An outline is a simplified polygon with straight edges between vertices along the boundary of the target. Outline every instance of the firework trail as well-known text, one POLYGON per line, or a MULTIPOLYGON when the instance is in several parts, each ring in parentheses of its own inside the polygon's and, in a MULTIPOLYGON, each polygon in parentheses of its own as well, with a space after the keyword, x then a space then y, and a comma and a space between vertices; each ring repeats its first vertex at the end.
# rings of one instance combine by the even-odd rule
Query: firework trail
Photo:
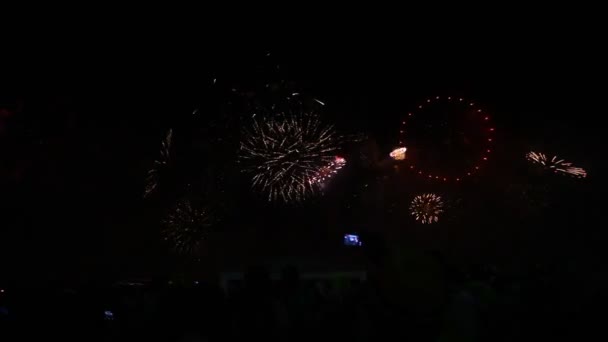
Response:
POLYGON ((419 195, 414 198, 410 206, 411 214, 417 220, 424 224, 430 224, 438 221, 440 215, 443 211, 443 202, 440 196, 430 193, 419 195))
POLYGON ((159 158, 155 160, 152 167, 148 172, 144 194, 144 198, 148 197, 155 192, 158 186, 161 174, 163 170, 167 168, 171 157, 170 152, 172 144, 172 129, 170 129, 161 144, 161 148, 159 158))
POLYGON ((215 221, 211 211, 208 207, 200 206, 196 206, 188 200, 180 200, 163 221, 164 228, 162 232, 166 241, 170 242, 178 253, 183 254, 194 254, 199 250, 202 242, 209 232, 215 221))
POLYGON ((532 151, 526 154, 526 158, 533 163, 540 165, 544 168, 553 171, 553 172, 572 176, 580 178, 585 178, 587 175, 586 171, 583 168, 572 166, 572 163, 566 161, 555 156, 553 156, 550 160, 545 154, 532 151))
POLYGON ((334 175, 338 173, 339 170, 343 168, 347 161, 344 158, 336 156, 334 161, 331 162, 327 165, 318 170, 315 175, 311 178, 309 182, 316 185, 322 189, 330 178, 331 179, 334 175))
POLYGON ((324 126, 316 115, 307 113, 293 115, 281 115, 271 119, 254 120, 251 129, 244 129, 240 149, 240 161, 243 165, 244 171, 251 173, 253 186, 267 195, 269 201, 281 200, 285 202, 293 202, 300 201, 315 193, 316 188, 310 180, 314 178, 320 169, 334 161, 335 153, 338 149, 340 140, 332 126, 324 126))

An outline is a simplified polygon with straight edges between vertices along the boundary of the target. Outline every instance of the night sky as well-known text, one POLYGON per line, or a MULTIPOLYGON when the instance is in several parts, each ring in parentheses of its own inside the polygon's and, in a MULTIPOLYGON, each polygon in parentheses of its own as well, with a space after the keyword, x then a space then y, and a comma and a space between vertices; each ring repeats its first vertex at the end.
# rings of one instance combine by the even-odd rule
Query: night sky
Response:
MULTIPOLYGON (((304 257, 339 253, 331 250, 341 242, 341 234, 350 230, 388 231, 400 230, 406 246, 439 251, 465 263, 483 260, 559 260, 579 257, 594 260, 602 232, 591 222, 600 216, 601 204, 594 199, 599 192, 603 153, 600 149, 603 129, 596 117, 603 112, 596 99, 602 92, 589 80, 600 76, 593 45, 582 39, 538 33, 515 37, 390 38, 390 45, 371 39, 308 39, 287 44, 221 43, 143 40, 134 45, 128 42, 93 44, 73 52, 59 43, 40 49, 49 52, 44 58, 21 60, 14 56, 3 63, 0 98, 0 266, 11 279, 45 281, 142 276, 170 274, 191 261, 174 255, 160 237, 160 219, 180 194, 176 189, 185 182, 195 189, 214 187, 205 182, 185 181, 190 175, 209 174, 223 177, 218 201, 225 203, 226 219, 201 257, 201 268, 219 269, 247 264, 249 258, 304 257), (385 156, 394 146, 401 116, 429 96, 461 96, 475 100, 491 113, 497 129, 496 157, 478 178, 460 188, 433 184, 389 171, 344 170, 325 197, 297 205, 270 204, 250 189, 247 177, 235 170, 235 138, 241 129, 230 115, 232 88, 245 91, 279 82, 324 101, 323 118, 345 134, 361 134, 385 156), (387 210, 407 209, 409 192, 438 191, 453 199, 467 199, 454 212, 467 212, 450 224, 425 227, 400 220, 387 210), (532 219, 516 214, 512 222, 495 222, 496 214, 509 206, 504 198, 493 196, 514 184, 548 185, 553 206, 532 219), (170 127, 174 129, 177 157, 184 164, 161 197, 142 199, 146 173, 158 153, 161 141, 170 127), (590 177, 580 180, 535 173, 523 157, 530 149, 555 153, 586 169, 590 177), (356 206, 359 210, 344 207, 365 183, 373 187, 356 206), (403 187, 403 192, 387 192, 395 184, 403 187), (475 219, 465 216, 477 211, 486 213, 475 219)), ((356 155, 363 144, 350 144, 344 154, 356 155)))

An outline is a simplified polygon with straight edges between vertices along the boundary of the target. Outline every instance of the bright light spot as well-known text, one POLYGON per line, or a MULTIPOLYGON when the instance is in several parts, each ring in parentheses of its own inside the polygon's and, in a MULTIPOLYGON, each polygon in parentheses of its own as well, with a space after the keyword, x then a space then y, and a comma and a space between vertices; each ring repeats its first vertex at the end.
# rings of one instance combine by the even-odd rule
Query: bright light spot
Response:
POLYGON ((360 246, 362 245, 362 241, 360 239, 358 235, 352 234, 346 234, 344 237, 344 245, 351 246, 360 246))
POLYGON ((390 153, 390 157, 395 160, 403 160, 406 158, 406 154, 407 148, 405 147, 402 147, 395 149, 390 153))

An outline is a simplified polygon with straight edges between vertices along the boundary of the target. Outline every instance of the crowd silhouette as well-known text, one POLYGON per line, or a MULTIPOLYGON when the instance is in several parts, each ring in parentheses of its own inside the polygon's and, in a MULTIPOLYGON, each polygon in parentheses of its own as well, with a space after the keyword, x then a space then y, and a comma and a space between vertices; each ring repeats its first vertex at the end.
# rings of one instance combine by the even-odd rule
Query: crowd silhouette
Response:
POLYGON ((395 274, 386 274, 383 267, 371 267, 366 278, 303 278, 296 266, 284 267, 277 280, 265 267, 257 266, 249 269, 240 280, 234 281, 225 289, 216 282, 202 282, 169 285, 166 281, 153 281, 149 283, 114 287, 110 289, 92 288, 76 290, 18 290, 2 293, 0 317, 3 340, 21 340, 32 335, 56 336, 68 340, 131 341, 149 339, 167 341, 218 341, 252 339, 262 339, 266 341, 302 341, 323 338, 358 341, 370 341, 387 339, 425 341, 518 341, 532 338, 575 337, 591 333, 594 321, 590 313, 602 299, 601 291, 575 298, 571 288, 561 286, 559 269, 540 266, 518 277, 507 277, 490 265, 460 273, 454 270, 442 272, 438 288, 433 280, 424 279, 421 284, 440 290, 424 291, 414 285, 404 285, 395 274))

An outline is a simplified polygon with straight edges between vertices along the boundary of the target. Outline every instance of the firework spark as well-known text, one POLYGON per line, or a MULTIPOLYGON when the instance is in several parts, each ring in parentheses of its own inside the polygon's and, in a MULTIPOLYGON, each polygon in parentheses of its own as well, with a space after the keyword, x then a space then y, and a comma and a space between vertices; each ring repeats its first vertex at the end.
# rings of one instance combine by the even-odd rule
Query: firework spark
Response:
POLYGON ((347 161, 343 157, 336 156, 334 161, 331 162, 327 165, 318 170, 316 174, 311 178, 309 182, 318 186, 322 188, 327 181, 336 174, 337 174, 339 170, 343 168, 347 161))
POLYGON ((390 153, 390 157, 395 160, 399 160, 397 161, 403 160, 406 158, 406 154, 407 148, 403 147, 395 149, 390 153))
POLYGON ((414 198, 410 206, 411 213, 415 218, 417 220, 424 224, 430 224, 438 221, 440 215, 443 211, 443 202, 441 197, 431 193, 427 193, 425 194, 419 195, 414 198))
POLYGON ((587 175, 586 171, 582 168, 578 167, 569 167, 565 169, 564 173, 566 173, 575 177, 581 178, 585 178, 587 175))
POLYGON ((301 114, 254 121, 250 130, 244 130, 241 146, 240 160, 244 166, 244 170, 253 174, 253 186, 268 195, 268 201, 282 200, 286 202, 300 201, 314 193, 316 189, 310 181, 316 174, 319 169, 334 161, 339 139, 332 126, 323 126, 316 115, 310 114, 301 114))
POLYGON ((170 129, 161 144, 161 148, 159 158, 154 161, 153 166, 148 172, 148 175, 146 179, 146 185, 144 193, 144 198, 149 197, 157 188, 159 183, 160 175, 164 169, 168 166, 170 159, 170 152, 172 144, 172 129, 170 129))
POLYGON ((202 207, 196 206, 188 200, 180 200, 163 221, 164 228, 162 232, 166 241, 170 242, 178 253, 185 254, 192 254, 197 252, 200 248, 202 242, 212 227, 214 222, 214 218, 210 209, 203 206, 202 207))
POLYGON ((545 154, 532 151, 526 154, 526 158, 530 161, 537 164, 541 165, 545 168, 551 170, 556 173, 564 174, 580 178, 584 178, 587 176, 586 171, 582 168, 572 166, 572 163, 566 161, 555 156, 553 156, 550 160, 545 154))

